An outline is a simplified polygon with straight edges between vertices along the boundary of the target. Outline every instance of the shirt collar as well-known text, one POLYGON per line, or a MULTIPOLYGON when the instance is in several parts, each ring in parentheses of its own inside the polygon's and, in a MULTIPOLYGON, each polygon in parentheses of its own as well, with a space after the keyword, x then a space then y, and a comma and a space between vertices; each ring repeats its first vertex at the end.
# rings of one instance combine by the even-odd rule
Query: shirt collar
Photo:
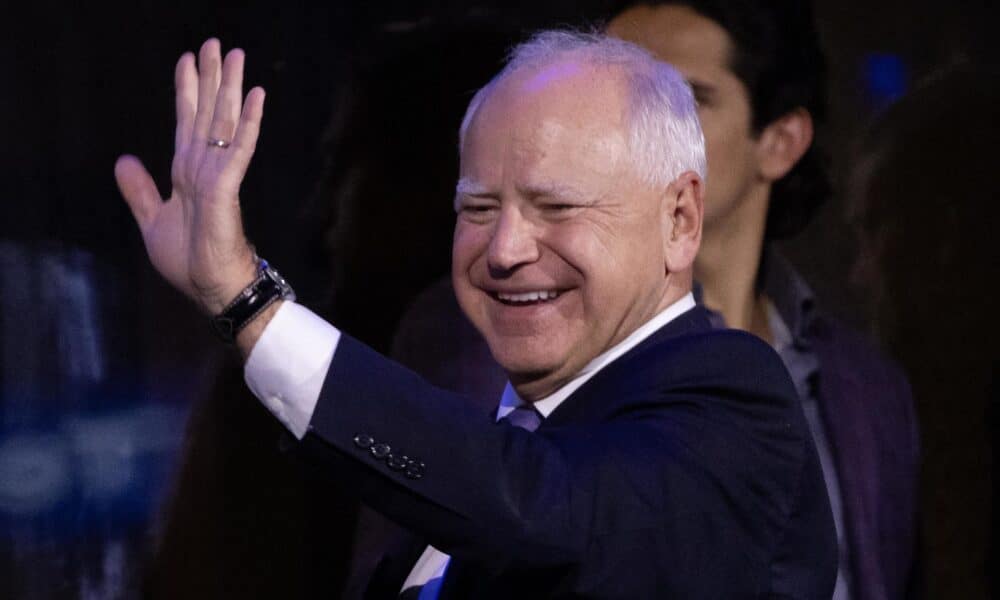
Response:
MULTIPOLYGON (((787 344, 799 347, 808 347, 809 332, 817 316, 815 306, 815 296, 813 291, 801 276, 782 255, 769 246, 765 246, 760 265, 759 288, 769 299, 768 314, 770 326, 774 335, 782 338, 787 344), (781 322, 776 324, 776 319, 781 322)), ((707 308, 712 326, 720 329, 728 327, 720 313, 707 308)), ((703 305, 703 287, 696 281, 693 285, 694 298, 699 305, 703 305)))
MULTIPOLYGON (((671 321, 696 306, 693 294, 689 292, 642 325, 623 340, 590 361, 574 378, 550 395, 535 402, 534 406, 543 417, 547 417, 576 390, 602 369, 671 321)), ((503 393, 497 412, 498 421, 524 403, 508 381, 503 393)))
POLYGON ((791 343, 799 347, 808 347, 809 333, 816 318, 815 299, 814 293, 807 283, 783 256, 767 246, 762 256, 761 275, 762 290, 772 303, 774 309, 787 329, 791 343))

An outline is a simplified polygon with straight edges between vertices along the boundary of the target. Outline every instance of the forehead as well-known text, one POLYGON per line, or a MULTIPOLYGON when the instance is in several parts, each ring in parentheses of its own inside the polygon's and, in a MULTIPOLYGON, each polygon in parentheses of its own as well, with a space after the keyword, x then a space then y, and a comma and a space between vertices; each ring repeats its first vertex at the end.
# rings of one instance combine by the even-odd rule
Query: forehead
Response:
POLYGON ((565 60, 539 68, 525 68, 498 82, 477 110, 470 124, 462 152, 462 172, 467 175, 469 170, 497 170, 505 167, 540 168, 556 163, 580 163, 580 167, 605 172, 612 168, 626 143, 625 122, 626 98, 623 74, 615 68, 593 66, 574 60, 565 60))
POLYGON ((658 59, 671 63, 687 75, 694 71, 710 69, 730 71, 729 64, 732 47, 731 37, 719 24, 686 6, 678 5, 665 5, 655 6, 639 5, 630 8, 615 17, 608 25, 608 33, 615 36, 632 42, 649 50, 658 59))
POLYGON ((516 119, 544 121, 558 121, 586 128, 622 128, 626 101, 626 90, 624 74, 620 68, 590 65, 575 59, 566 59, 545 66, 520 70, 499 81, 483 103, 474 119, 488 121, 492 118, 516 119))

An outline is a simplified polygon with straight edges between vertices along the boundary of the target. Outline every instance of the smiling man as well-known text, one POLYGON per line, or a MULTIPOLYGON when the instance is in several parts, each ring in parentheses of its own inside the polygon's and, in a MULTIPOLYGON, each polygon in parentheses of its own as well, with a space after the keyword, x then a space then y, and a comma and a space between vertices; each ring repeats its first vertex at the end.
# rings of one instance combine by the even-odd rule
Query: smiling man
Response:
MULTIPOLYGON (((454 238, 453 280, 459 304, 483 336, 522 397, 543 399, 576 375, 592 360, 691 291, 690 265, 700 238, 702 178, 705 168, 695 113, 679 114, 677 126, 684 131, 672 144, 693 149, 683 154, 662 143, 663 167, 642 172, 644 165, 631 161, 630 116, 627 74, 568 60, 534 72, 517 69, 474 99, 461 130, 462 162, 456 200, 458 215, 454 238)), ((669 99, 684 108, 683 97, 669 99)), ((683 88, 671 90, 681 97, 683 88)))
POLYGON ((246 357, 246 380, 257 396, 301 442, 297 448, 360 494, 364 501, 421 537, 415 551, 387 554, 373 575, 366 597, 461 598, 575 597, 820 598, 833 590, 837 543, 818 459, 791 382, 777 355, 756 337, 714 329, 691 295, 692 266, 701 240, 705 162, 702 137, 691 92, 677 72, 628 43, 600 36, 547 32, 518 47, 506 68, 474 97, 461 127, 461 165, 456 194, 453 282, 461 305, 511 379, 495 414, 483 415, 468 399, 435 388, 293 303, 286 283, 253 254, 242 233, 237 192, 255 146, 264 94, 255 88, 241 104, 243 54, 233 50, 222 63, 215 39, 204 45, 197 66, 188 54, 177 64, 178 126, 173 192, 164 204, 145 170, 131 156, 116 165, 118 184, 136 217, 155 268, 210 313, 223 336, 234 338, 246 357))

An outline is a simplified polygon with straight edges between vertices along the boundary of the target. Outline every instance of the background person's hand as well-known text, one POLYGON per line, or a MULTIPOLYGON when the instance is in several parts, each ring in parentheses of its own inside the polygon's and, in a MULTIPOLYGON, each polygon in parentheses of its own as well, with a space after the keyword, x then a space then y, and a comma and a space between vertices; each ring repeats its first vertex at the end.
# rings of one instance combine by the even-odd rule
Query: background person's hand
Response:
POLYGON ((162 200, 150 174, 136 158, 128 155, 120 157, 114 167, 117 183, 138 224, 152 264, 169 283, 193 299, 209 314, 217 314, 254 279, 256 267, 252 250, 244 235, 239 204, 239 188, 254 151, 263 112, 264 90, 258 87, 251 89, 244 100, 242 94, 244 52, 238 49, 231 50, 222 62, 219 41, 211 38, 201 46, 196 66, 194 54, 186 53, 178 61, 175 74, 177 123, 171 176, 172 190, 168 198, 162 200))

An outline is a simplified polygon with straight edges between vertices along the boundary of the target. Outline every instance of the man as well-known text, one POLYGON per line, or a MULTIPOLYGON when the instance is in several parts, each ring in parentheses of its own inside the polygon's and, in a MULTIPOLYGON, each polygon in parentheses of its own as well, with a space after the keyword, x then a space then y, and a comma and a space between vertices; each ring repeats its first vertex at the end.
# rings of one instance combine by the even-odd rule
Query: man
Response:
MULTIPOLYGON (((796 385, 820 455, 837 527, 841 553, 835 599, 897 598, 911 595, 918 576, 916 515, 919 450, 915 413, 907 381, 900 371, 862 339, 820 310, 809 286, 770 244, 801 232, 829 194, 829 185, 813 138, 824 117, 823 89, 824 69, 809 4, 800 0, 759 1, 671 0, 667 2, 621 2, 606 25, 608 33, 645 47, 658 58, 675 66, 692 85, 705 138, 710 177, 706 189, 704 234, 694 268, 702 304, 714 311, 714 324, 748 331, 769 342, 781 356, 796 385)), ((402 320, 395 341, 395 356, 431 380, 476 395, 495 389, 497 376, 479 357, 483 354, 464 333, 462 318, 448 302, 449 287, 440 284, 427 290, 402 320), (446 350, 430 353, 420 351, 427 345, 446 350)))
POLYGON ((178 130, 171 197, 163 204, 147 172, 130 156, 115 165, 119 186, 139 224, 152 263, 168 280, 198 302, 245 355, 249 387, 302 443, 298 450, 314 457, 369 504, 432 543, 414 564, 378 571, 370 589, 372 597, 567 597, 824 598, 833 588, 836 556, 833 525, 818 460, 791 383, 777 356, 756 338, 738 332, 714 331, 691 295, 692 264, 701 239, 704 150, 691 93, 676 72, 626 42, 552 31, 519 46, 507 68, 474 97, 463 123, 452 275, 459 302, 511 379, 495 418, 486 418, 464 398, 436 389, 287 300, 289 290, 265 263, 258 263, 241 230, 237 191, 256 144, 264 93, 255 87, 240 107, 243 54, 232 50, 222 65, 216 39, 203 45, 197 71, 191 55, 182 56, 177 68, 178 130))

